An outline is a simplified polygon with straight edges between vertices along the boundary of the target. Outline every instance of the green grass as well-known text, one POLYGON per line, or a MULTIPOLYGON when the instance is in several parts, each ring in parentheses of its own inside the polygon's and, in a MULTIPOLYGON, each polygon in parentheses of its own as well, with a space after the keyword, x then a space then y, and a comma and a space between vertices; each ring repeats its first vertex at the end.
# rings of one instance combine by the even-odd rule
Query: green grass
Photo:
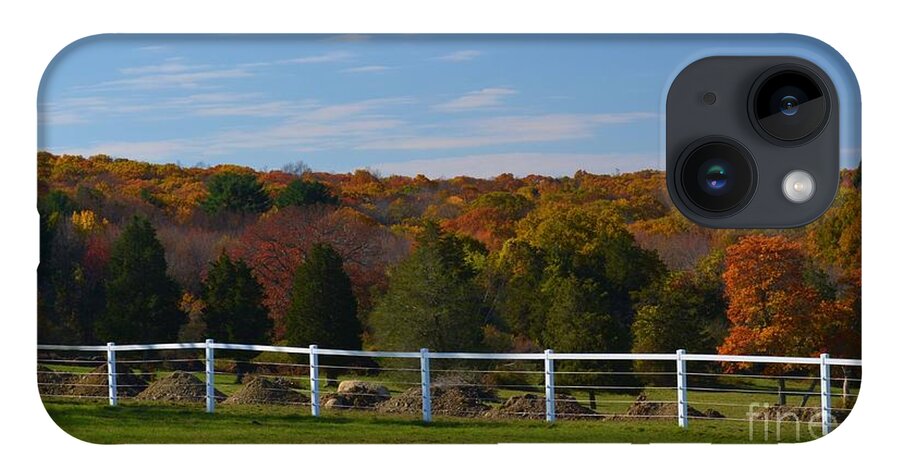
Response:
MULTIPOLYGON (((79 439, 100 443, 484 443, 511 442, 693 442, 738 443, 753 442, 766 442, 761 421, 753 428, 745 421, 753 403, 755 412, 764 404, 777 403, 776 381, 769 378, 721 375, 710 379, 690 378, 689 404, 699 410, 713 409, 725 415, 726 420, 708 420, 692 419, 687 430, 678 428, 674 418, 650 419, 635 421, 563 421, 551 424, 539 421, 495 420, 438 417, 429 425, 422 424, 415 415, 406 416, 386 415, 363 411, 333 411, 318 419, 308 416, 308 406, 218 406, 215 415, 206 415, 201 405, 176 405, 123 400, 117 408, 107 407, 102 400, 78 400, 48 397, 44 402, 48 412, 61 428, 79 439), (704 392, 699 387, 730 390, 726 392, 704 392)), ((418 371, 395 371, 370 376, 347 374, 338 378, 381 382, 394 396, 418 384, 418 371)), ((623 414, 635 400, 635 394, 603 392, 595 394, 596 412, 604 415, 623 414)), ((498 401, 490 405, 495 406, 512 396, 527 393, 543 394, 542 375, 527 374, 514 381, 534 388, 496 386, 498 401)), ((772 422, 767 441, 804 441, 818 436, 809 432, 809 425, 802 423, 799 439, 794 425, 783 423, 780 439, 772 422)), ((216 388, 228 396, 241 389, 234 374, 218 369, 216 388)), ((648 387, 643 390, 649 400, 675 402, 676 396, 674 389, 648 387)), ((811 379, 789 379, 786 383, 789 392, 807 392, 811 379)), ((91 371, 91 366, 49 365, 53 370, 77 373, 91 371)), ((568 389, 569 393, 587 407, 588 395, 584 390, 568 389)), ((308 376, 290 377, 300 389, 308 390, 308 376)), ((171 374, 171 370, 158 369, 152 372, 157 380, 171 374)), ((801 395, 788 395, 787 405, 800 405, 801 395)), ((812 395, 805 406, 817 407, 820 401, 818 395, 812 395)), ((334 386, 321 388, 322 393, 335 392, 334 386)), ((204 372, 193 372, 200 381, 205 379, 204 372)), ((840 408, 840 398, 834 397, 833 406, 840 408)), ((842 390, 835 385, 833 395, 842 390)))
MULTIPOLYGON (((691 421, 688 429, 679 429, 674 420, 626 421, 563 421, 550 424, 541 421, 481 420, 436 417, 432 424, 424 424, 414 416, 389 416, 360 411, 350 412, 327 412, 320 418, 309 417, 307 407, 263 406, 219 406, 214 414, 206 414, 200 405, 174 405, 127 403, 114 408, 95 402, 66 402, 49 399, 44 402, 48 413, 61 429, 81 440, 102 444, 125 443, 493 443, 557 442, 562 443, 619 442, 643 443, 664 442, 747 443, 766 443, 762 424, 756 424, 751 442, 751 428, 746 422, 724 421, 691 421)), ((802 424, 799 440, 792 425, 782 427, 781 442, 805 441, 816 437, 802 424)), ((774 426, 768 431, 768 442, 777 442, 774 426)))

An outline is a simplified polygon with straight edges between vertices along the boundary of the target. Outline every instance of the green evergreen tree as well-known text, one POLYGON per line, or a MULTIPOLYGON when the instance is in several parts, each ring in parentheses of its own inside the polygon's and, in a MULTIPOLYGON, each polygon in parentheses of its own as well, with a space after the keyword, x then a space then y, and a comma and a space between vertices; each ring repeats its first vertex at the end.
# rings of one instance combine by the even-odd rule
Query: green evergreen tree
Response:
MULTIPOLYGON (((249 267, 241 260, 233 261, 223 252, 216 262, 212 263, 201 291, 201 297, 204 303, 203 317, 207 336, 216 340, 233 343, 266 344, 270 342, 270 334, 273 322, 269 319, 267 308, 263 305, 263 289, 253 275, 249 267)), ((237 361, 236 370, 239 384, 248 367, 244 361, 255 356, 244 352, 233 355, 237 361)), ((222 356, 230 356, 227 352, 222 356)))
MULTIPOLYGON (((350 280, 343 268, 342 258, 332 246, 320 243, 313 246, 308 253, 304 261, 296 270, 291 295, 291 303, 285 318, 286 337, 289 345, 304 346, 315 344, 321 347, 344 349, 361 349, 361 325, 357 315, 357 301, 353 293, 350 280)), ((326 369, 326 377, 330 382, 337 373, 332 369, 326 369)))
POLYGON ((168 276, 163 247, 157 238, 154 228, 147 219, 135 216, 127 225, 113 246, 110 256, 106 286, 106 310, 96 324, 96 334, 100 339, 120 343, 141 343, 170 342, 176 340, 180 326, 186 322, 186 315, 179 309, 180 289, 176 282, 168 276))
POLYGON ((204 210, 211 213, 226 211, 244 213, 260 213, 268 210, 272 202, 255 175, 246 173, 224 172, 210 178, 207 187, 209 195, 200 203, 204 210))
POLYGON ((429 225, 418 241, 418 246, 412 255, 391 271, 388 290, 373 311, 371 323, 378 346, 383 349, 411 351, 426 348, 438 351, 476 350, 483 340, 483 323, 480 294, 473 281, 473 272, 466 261, 462 242, 454 237, 441 232, 437 227, 429 225))
POLYGON ((311 180, 294 180, 279 194, 274 203, 280 208, 291 206, 302 206, 318 204, 338 204, 338 199, 331 192, 328 186, 320 182, 311 180))

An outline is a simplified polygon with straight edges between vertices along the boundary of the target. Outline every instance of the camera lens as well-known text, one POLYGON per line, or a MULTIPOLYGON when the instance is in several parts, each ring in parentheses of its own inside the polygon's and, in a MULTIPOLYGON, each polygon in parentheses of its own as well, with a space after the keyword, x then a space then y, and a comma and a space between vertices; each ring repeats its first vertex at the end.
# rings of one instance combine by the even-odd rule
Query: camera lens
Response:
POLYGON ((824 85, 816 75, 802 67, 790 65, 783 65, 769 70, 758 79, 751 94, 750 109, 754 126, 764 135, 778 141, 789 143, 799 143, 813 138, 824 126, 827 121, 830 106, 824 85))
POLYGON ((709 216, 724 216, 738 211, 749 201, 755 189, 756 177, 756 168, 748 151, 733 140, 717 137, 701 139, 692 144, 684 152, 679 159, 676 172, 680 178, 678 189, 686 200, 695 207, 698 213, 709 216))
POLYGON ((789 95, 781 98, 781 104, 780 109, 783 115, 792 116, 798 112, 799 100, 793 96, 789 95))

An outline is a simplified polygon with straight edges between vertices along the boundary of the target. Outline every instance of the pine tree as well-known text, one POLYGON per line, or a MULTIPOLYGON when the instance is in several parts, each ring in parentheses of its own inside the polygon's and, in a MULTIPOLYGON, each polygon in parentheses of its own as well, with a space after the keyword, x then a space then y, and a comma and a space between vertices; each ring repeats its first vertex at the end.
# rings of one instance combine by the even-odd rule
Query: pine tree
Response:
POLYGON ((226 211, 244 213, 260 213, 268 210, 271 205, 271 200, 256 176, 251 174, 228 172, 212 176, 207 185, 209 195, 201 202, 201 206, 208 212, 215 213, 226 211))
POLYGON ((166 264, 163 247, 157 238, 155 230, 147 219, 135 216, 127 225, 113 246, 110 256, 106 286, 107 299, 105 312, 97 322, 96 334, 100 339, 122 343, 139 343, 170 342, 176 340, 180 326, 186 322, 186 315, 179 309, 180 289, 176 282, 166 274, 166 264))
MULTIPOLYGON (((241 260, 233 261, 223 252, 211 266, 201 292, 201 296, 205 305, 203 315, 207 336, 216 340, 235 343, 264 344, 269 343, 272 326, 267 309, 263 304, 263 291, 261 286, 253 276, 249 267, 241 260)), ((239 359, 236 369, 239 384, 247 366, 239 359)), ((234 357, 245 359, 253 357, 246 352, 242 352, 234 357)))
POLYGON ((478 290, 473 281, 473 271, 466 265, 461 242, 451 235, 444 234, 435 227, 429 225, 420 238, 415 252, 391 272, 389 288, 373 312, 372 323, 376 340, 380 348, 406 351, 424 348, 440 351, 476 350, 481 345, 483 321, 478 290))
MULTIPOLYGON (((291 295, 290 309, 285 317, 286 337, 289 345, 306 346, 313 344, 323 347, 342 349, 361 349, 361 325, 357 315, 357 301, 353 293, 350 280, 343 268, 342 258, 332 246, 320 243, 313 246, 300 266, 296 269, 291 295)), ((332 368, 326 372, 328 380, 332 380, 335 373, 332 368)))
POLYGON ((294 180, 280 193, 275 201, 276 205, 280 208, 291 206, 301 206, 319 204, 338 204, 338 199, 331 192, 327 186, 321 182, 310 180, 294 180))

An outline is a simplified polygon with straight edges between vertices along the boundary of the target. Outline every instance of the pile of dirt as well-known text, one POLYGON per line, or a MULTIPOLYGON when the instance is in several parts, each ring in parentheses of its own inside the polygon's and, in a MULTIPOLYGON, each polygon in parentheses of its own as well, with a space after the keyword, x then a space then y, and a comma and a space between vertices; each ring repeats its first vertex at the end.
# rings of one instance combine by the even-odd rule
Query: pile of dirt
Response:
POLYGON ((322 399, 324 408, 347 409, 374 409, 376 405, 389 399, 391 394, 384 386, 368 382, 356 380, 349 380, 340 382, 337 392, 325 395, 322 399))
MULTIPOLYGON (((184 402, 185 401, 198 402, 205 401, 206 395, 205 383, 189 372, 181 371, 176 371, 164 378, 158 380, 149 385, 146 389, 137 395, 137 399, 143 400, 184 402)), ((215 395, 215 400, 223 400, 225 395, 216 390, 215 395)))
POLYGON ((278 378, 272 379, 256 376, 248 377, 248 381, 236 392, 222 402, 224 404, 300 404, 309 402, 309 398, 292 388, 289 382, 285 379, 278 378))
MULTIPOLYGON (((109 395, 108 382, 108 369, 105 363, 83 374, 67 372, 55 372, 44 366, 38 366, 38 380, 40 384, 41 395, 67 395, 85 397, 105 397, 109 395)), ((149 386, 147 380, 133 372, 128 366, 118 365, 116 371, 117 392, 119 396, 133 397, 149 386)))
POLYGON ((39 386, 39 392, 41 396, 71 395, 73 386, 71 385, 73 378, 73 374, 64 372, 58 372, 54 371, 48 367, 39 365, 37 369, 38 382, 39 386))
MULTIPOLYGON (((491 418, 513 418, 541 420, 546 418, 546 397, 533 394, 525 394, 511 397, 498 407, 490 411, 485 415, 491 418)), ((570 419, 582 419, 586 418, 599 419, 595 412, 579 404, 574 397, 564 394, 556 394, 555 401, 556 418, 561 420, 570 419)))
MULTIPOLYGON (((616 419, 636 419, 677 418, 678 414, 678 403, 649 401, 646 394, 640 393, 635 402, 631 404, 624 414, 613 417, 616 419)), ((691 406, 687 406, 688 417, 717 418, 725 418, 724 415, 713 409, 708 409, 705 411, 701 411, 691 406)))
POLYGON ((773 405, 765 407, 753 415, 755 420, 778 422, 792 422, 796 421, 805 422, 820 422, 822 414, 821 409, 816 407, 798 407, 786 405, 773 405))
MULTIPOLYGON (((478 397, 479 392, 476 387, 468 386, 457 387, 453 386, 431 386, 431 404, 432 414, 439 415, 461 417, 476 417, 482 415, 491 408, 482 402, 478 397)), ((380 412, 387 413, 422 413, 422 392, 420 387, 415 387, 377 405, 376 409, 380 412)))
MULTIPOLYGON (((85 375, 78 378, 73 387, 72 395, 85 396, 95 396, 99 397, 108 396, 108 369, 106 363, 93 369, 85 375)), ((119 396, 132 397, 138 394, 148 387, 148 381, 141 376, 134 373, 130 367, 121 364, 116 366, 116 377, 117 393, 119 396)))

